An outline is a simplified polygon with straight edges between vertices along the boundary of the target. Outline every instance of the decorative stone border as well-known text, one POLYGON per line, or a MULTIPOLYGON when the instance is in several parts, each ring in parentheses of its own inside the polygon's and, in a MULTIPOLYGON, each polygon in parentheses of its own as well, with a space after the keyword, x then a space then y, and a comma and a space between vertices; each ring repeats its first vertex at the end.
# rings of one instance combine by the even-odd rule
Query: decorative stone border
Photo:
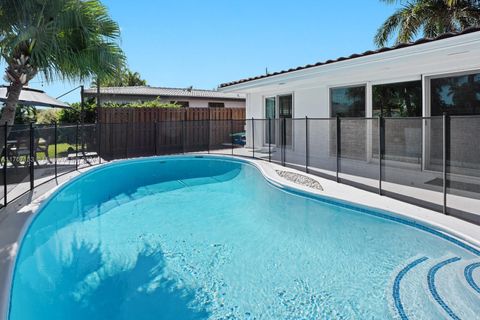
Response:
POLYGON ((276 173, 281 177, 293 183, 308 187, 322 191, 324 190, 323 188, 319 182, 309 177, 300 174, 287 171, 276 170, 276 173))

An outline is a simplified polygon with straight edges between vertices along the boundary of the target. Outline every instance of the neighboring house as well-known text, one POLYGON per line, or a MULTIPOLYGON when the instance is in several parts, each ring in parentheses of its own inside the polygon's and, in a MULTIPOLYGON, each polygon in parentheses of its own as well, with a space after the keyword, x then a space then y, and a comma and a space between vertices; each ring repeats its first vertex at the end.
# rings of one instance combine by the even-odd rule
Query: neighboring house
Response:
MULTIPOLYGON (((247 120, 247 147, 264 148, 271 142, 270 147, 274 148, 281 144, 286 146, 283 160, 305 164, 305 118, 334 118, 308 122, 310 145, 310 166, 333 172, 340 166, 336 160, 336 116, 345 117, 341 124, 341 171, 377 180, 379 175, 378 164, 378 119, 364 119, 382 115, 389 118, 385 120, 385 166, 382 173, 385 180, 411 186, 418 186, 438 191, 442 183, 441 171, 443 161, 442 116, 445 112, 452 116, 450 124, 451 132, 447 142, 449 146, 447 171, 451 180, 449 190, 453 193, 463 190, 479 198, 480 190, 480 115, 480 94, 480 28, 470 28, 458 33, 448 33, 435 38, 422 38, 417 41, 362 53, 223 84, 218 87, 221 92, 246 93, 246 118, 268 118, 281 120, 258 122, 254 128, 255 136, 253 141, 251 126, 247 120), (271 122, 270 141, 267 128, 262 128, 271 122), (419 117, 434 117, 435 119, 423 119, 419 117)), ((397 193, 405 194, 405 190, 398 189, 397 193)), ((279 156, 277 151, 273 156, 279 156)))
MULTIPOLYGON (((124 103, 149 101, 157 99, 166 103, 177 103, 184 107, 197 108, 219 107, 232 108, 245 108, 245 97, 243 94, 231 93, 227 93, 210 90, 204 90, 189 88, 170 88, 143 86, 136 86, 134 87, 102 87, 100 90, 100 100, 103 104, 105 102, 124 103)), ((97 97, 97 88, 84 89, 85 98, 93 98, 97 97)))

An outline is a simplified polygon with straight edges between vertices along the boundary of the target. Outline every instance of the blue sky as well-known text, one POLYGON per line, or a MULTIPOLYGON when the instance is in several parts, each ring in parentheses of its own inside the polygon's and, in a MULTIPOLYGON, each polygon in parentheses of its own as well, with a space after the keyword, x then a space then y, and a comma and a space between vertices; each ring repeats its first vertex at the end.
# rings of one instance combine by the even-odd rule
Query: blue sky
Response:
MULTIPOLYGON (((264 73, 266 67, 271 72, 363 51, 374 48, 373 37, 380 24, 394 11, 395 7, 376 0, 298 0, 294 1, 252 0, 137 0, 133 1, 103 0, 113 18, 119 23, 122 33, 121 47, 125 51, 130 69, 139 72, 151 86, 184 87, 192 85, 196 88, 213 89, 223 82, 231 81, 264 73)), ((79 84, 57 81, 49 85, 36 78, 29 85, 43 90, 56 97, 79 84)), ((63 99, 70 102, 79 101, 79 93, 73 93, 63 99)))

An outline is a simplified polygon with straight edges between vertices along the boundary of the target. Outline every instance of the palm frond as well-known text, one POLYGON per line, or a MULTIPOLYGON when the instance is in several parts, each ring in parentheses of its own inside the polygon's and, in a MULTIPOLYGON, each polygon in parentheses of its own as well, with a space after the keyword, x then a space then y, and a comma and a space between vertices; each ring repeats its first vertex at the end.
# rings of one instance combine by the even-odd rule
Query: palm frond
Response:
POLYGON ((0 19, 0 53, 10 62, 22 55, 28 56, 31 65, 37 70, 42 73, 47 82, 57 77, 64 79, 83 79, 98 75, 106 75, 113 74, 115 70, 125 64, 125 57, 118 44, 120 37, 120 27, 109 16, 106 7, 98 0, 0 0, 0 15, 7 19, 0 19))
POLYGON ((386 45, 392 36, 400 27, 402 19, 402 15, 400 10, 398 10, 388 18, 381 26, 377 31, 375 36, 374 41, 377 47, 382 47, 386 45))
POLYGON ((374 40, 377 46, 385 46, 395 35, 395 43, 408 42, 414 39, 422 32, 424 37, 434 37, 447 32, 460 31, 471 26, 480 26, 480 1, 474 0, 418 0, 404 1, 382 0, 382 2, 402 4, 402 8, 397 10, 381 25, 376 34, 374 40))

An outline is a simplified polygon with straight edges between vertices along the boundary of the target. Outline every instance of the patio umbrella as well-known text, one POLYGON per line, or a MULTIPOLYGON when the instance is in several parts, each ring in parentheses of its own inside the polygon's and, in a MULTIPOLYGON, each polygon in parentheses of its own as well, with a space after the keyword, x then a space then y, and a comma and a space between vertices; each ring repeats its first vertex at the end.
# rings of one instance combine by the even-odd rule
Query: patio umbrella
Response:
MULTIPOLYGON (((71 108, 69 105, 54 98, 49 96, 44 92, 40 90, 36 89, 28 88, 23 88, 20 94, 19 101, 20 104, 38 106, 52 107, 61 108, 71 108)), ((7 98, 7 91, 8 87, 4 86, 0 86, 0 101, 5 102, 7 98)))

